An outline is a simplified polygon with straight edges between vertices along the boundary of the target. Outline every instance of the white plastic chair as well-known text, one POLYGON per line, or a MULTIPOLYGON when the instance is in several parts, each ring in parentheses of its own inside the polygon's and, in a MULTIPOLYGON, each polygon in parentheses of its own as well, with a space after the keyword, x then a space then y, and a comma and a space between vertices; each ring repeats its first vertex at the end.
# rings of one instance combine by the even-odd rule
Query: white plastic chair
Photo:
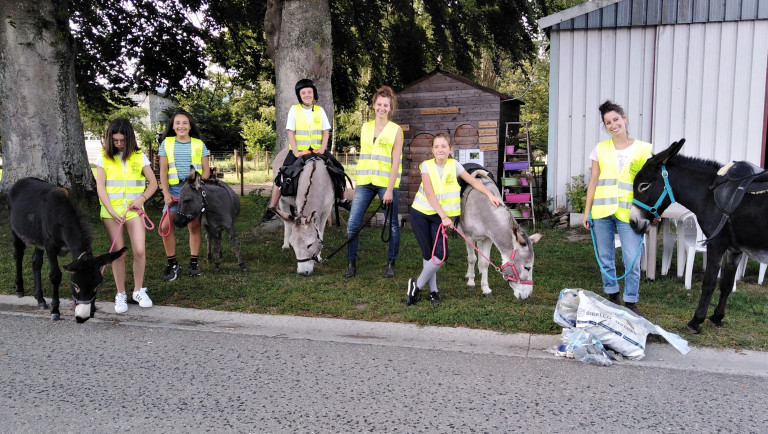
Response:
MULTIPOLYGON (((701 244, 706 239, 702 231, 697 222, 695 215, 691 212, 687 212, 680 217, 677 230, 678 238, 678 246, 685 246, 685 265, 684 269, 685 279, 685 289, 690 291, 692 284, 692 271, 696 252, 701 252, 703 255, 703 264, 706 269, 706 247, 701 244)), ((680 249, 678 249, 678 265, 680 264, 680 249)), ((680 278, 680 267, 678 266, 678 275, 680 278)))
POLYGON ((667 275, 671 266, 672 253, 677 245, 677 276, 682 278, 685 264, 685 245, 680 243, 679 224, 680 220, 668 219, 663 219, 663 234, 662 239, 663 247, 662 260, 661 275, 667 275))
MULTIPOLYGON (((750 258, 744 253, 737 269, 736 280, 742 280, 745 274, 748 260, 750 258)), ((766 271, 768 264, 764 263, 760 263, 758 278, 757 283, 761 285, 763 283, 766 271)), ((735 283, 734 285, 733 291, 736 291, 735 283)))

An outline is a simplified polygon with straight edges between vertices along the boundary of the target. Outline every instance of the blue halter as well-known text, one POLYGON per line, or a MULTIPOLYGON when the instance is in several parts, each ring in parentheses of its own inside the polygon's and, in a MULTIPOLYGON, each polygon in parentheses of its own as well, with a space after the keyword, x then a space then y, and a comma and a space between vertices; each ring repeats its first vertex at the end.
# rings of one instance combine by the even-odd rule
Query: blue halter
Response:
POLYGON ((658 209, 667 195, 668 194, 672 203, 675 203, 676 201, 674 197, 673 192, 668 180, 668 172, 663 164, 661 168, 661 173, 664 181, 665 187, 663 192, 653 207, 651 207, 633 198, 633 203, 644 209, 648 211, 654 216, 656 220, 660 220, 661 218, 660 214, 658 213, 658 209))

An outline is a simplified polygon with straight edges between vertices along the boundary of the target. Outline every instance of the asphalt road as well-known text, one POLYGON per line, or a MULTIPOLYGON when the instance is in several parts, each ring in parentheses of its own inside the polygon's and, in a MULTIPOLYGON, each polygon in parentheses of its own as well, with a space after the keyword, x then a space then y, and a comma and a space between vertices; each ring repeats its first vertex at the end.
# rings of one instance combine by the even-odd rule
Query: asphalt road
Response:
POLYGON ((753 433, 768 432, 768 353, 695 348, 684 357, 665 344, 651 344, 643 361, 622 361, 610 367, 596 367, 557 357, 548 351, 560 340, 556 336, 510 335, 475 330, 339 320, 239 314, 157 306, 145 310, 132 303, 126 315, 112 314, 112 303, 100 303, 96 319, 77 325, 64 301, 61 321, 52 322, 47 312, 38 312, 31 297, 0 296, 0 433, 131 432, 144 433, 249 432, 536 432, 559 433, 606 432, 724 432, 753 433))

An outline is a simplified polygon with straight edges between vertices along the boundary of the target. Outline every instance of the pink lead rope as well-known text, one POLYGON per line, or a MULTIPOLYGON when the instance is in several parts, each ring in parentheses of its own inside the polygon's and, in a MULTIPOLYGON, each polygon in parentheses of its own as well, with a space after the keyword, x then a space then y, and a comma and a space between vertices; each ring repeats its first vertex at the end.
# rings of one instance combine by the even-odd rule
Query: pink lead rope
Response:
MULTIPOLYGON (((518 272, 513 262, 514 258, 516 255, 516 249, 511 253, 509 261, 505 263, 500 267, 497 266, 488 258, 460 231, 456 227, 452 228, 464 239, 467 244, 471 246, 474 250, 499 272, 503 275, 506 280, 523 284, 528 284, 533 285, 533 280, 521 280, 518 272), (511 267, 512 271, 512 275, 510 276, 504 275, 503 270, 507 267, 511 267)), ((447 255, 445 249, 447 236, 446 229, 441 223, 438 229, 432 252, 432 260, 435 265, 441 265, 445 260, 447 255), (438 242, 441 237, 442 239, 444 256, 442 260, 438 262, 433 261, 435 257, 434 255, 438 242)))

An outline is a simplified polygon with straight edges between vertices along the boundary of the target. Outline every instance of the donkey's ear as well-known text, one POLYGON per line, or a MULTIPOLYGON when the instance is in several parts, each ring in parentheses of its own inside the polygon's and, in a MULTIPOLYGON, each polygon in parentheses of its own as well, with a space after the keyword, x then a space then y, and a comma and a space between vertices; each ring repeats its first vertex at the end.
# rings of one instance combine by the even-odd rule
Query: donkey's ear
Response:
POLYGON ((309 223, 311 222, 314 227, 316 225, 317 215, 317 211, 313 211, 311 215, 307 218, 307 223, 309 223))
POLYGON ((284 212, 278 208, 275 208, 274 211, 282 220, 289 223, 294 221, 294 217, 291 215, 284 212))
POLYGON ((531 236, 530 234, 529 239, 533 245, 534 244, 540 241, 544 236, 544 234, 542 233, 537 233, 532 235, 531 236))
POLYGON ((678 154, 685 142, 684 137, 678 141, 674 142, 666 149, 658 154, 653 155, 648 161, 657 164, 666 164, 670 159, 678 154))
POLYGON ((107 265, 108 264, 119 258, 128 250, 127 247, 123 247, 123 248, 117 251, 108 253, 98 256, 94 258, 95 263, 99 266, 107 265))

